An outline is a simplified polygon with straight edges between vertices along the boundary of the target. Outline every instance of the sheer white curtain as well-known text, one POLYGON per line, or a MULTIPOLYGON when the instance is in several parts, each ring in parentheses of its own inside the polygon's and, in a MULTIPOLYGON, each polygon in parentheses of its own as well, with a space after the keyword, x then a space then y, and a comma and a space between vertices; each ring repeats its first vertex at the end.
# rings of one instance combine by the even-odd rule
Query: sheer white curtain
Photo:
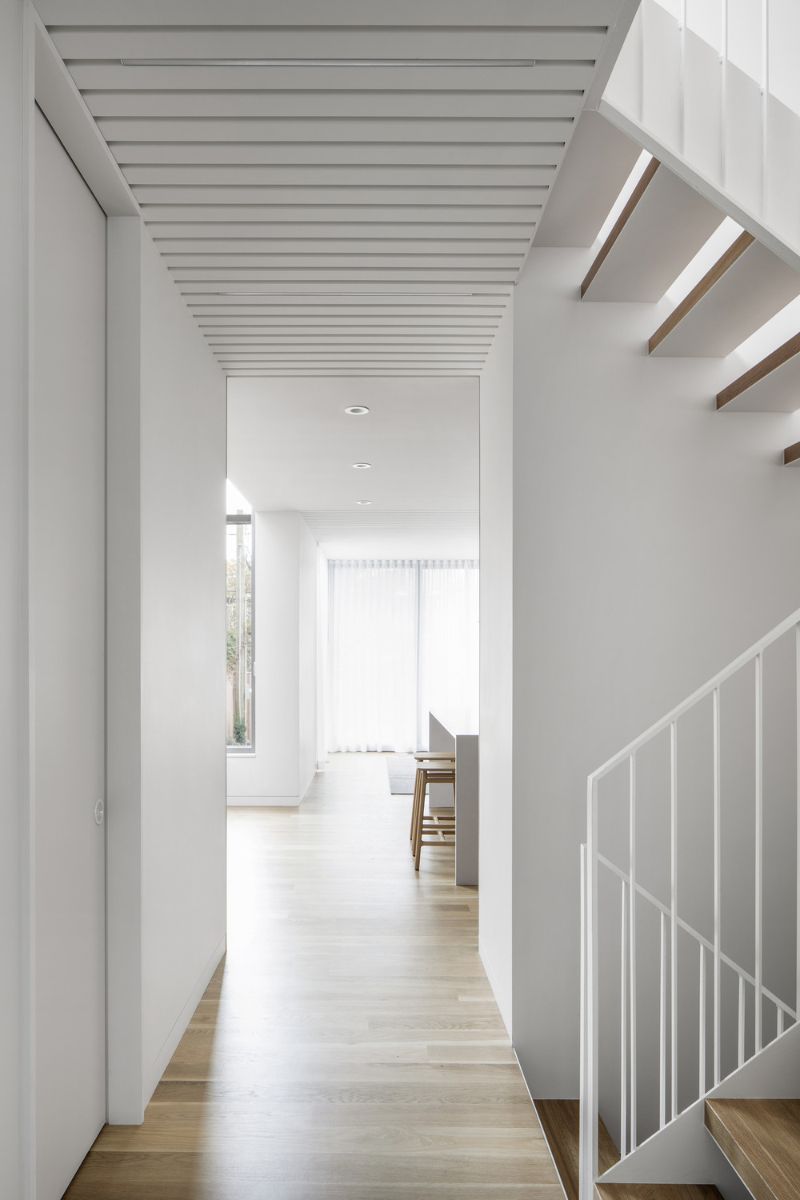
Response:
POLYGON ((419 571, 420 605, 419 639, 418 746, 428 749, 428 715, 431 710, 446 723, 462 732, 478 731, 478 645, 479 623, 478 600, 478 570, 473 562, 421 562, 419 571))
POLYGON ((332 751, 408 751, 427 746, 429 708, 467 728, 477 728, 478 678, 478 571, 475 562, 434 561, 333 561, 329 565, 328 712, 328 748, 332 751))
POLYGON ((415 748, 416 724, 416 667, 417 571, 414 562, 369 562, 331 561, 329 571, 329 699, 328 719, 329 749, 336 751, 408 751, 415 748))

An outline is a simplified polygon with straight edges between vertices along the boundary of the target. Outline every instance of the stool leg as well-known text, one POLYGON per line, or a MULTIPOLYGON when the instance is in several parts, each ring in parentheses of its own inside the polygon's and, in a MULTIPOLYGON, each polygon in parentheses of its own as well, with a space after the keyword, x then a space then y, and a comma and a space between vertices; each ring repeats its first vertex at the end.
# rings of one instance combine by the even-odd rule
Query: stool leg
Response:
POLYGON ((413 833, 411 841, 411 853, 413 858, 416 854, 417 841, 420 836, 421 827, 424 817, 424 812, 426 785, 426 778, 423 771, 419 771, 418 780, 415 815, 413 833))
POLYGON ((419 770, 417 769, 415 773, 415 779, 413 796, 411 817, 409 838, 413 846, 414 835, 416 820, 416 813, 418 801, 419 783, 419 770))
POLYGON ((424 809, 426 780, 423 772, 418 769, 415 785, 415 790, 414 805, 412 815, 411 838, 411 853, 413 858, 416 852, 416 842, 419 835, 418 831, 422 823, 424 809))
POLYGON ((419 808, 415 842, 414 846, 415 870, 419 871, 421 856, 424 817, 425 799, 427 788, 427 772, 423 770, 422 775, 421 798, 419 808))

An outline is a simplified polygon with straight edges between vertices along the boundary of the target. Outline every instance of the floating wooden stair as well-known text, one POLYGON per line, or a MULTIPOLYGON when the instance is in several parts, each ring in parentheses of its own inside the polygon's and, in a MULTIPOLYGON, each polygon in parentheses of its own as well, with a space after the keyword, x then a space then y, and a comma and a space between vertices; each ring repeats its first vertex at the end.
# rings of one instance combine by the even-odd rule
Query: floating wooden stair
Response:
POLYGON ((597 1184, 595 1191, 602 1200, 723 1200, 715 1185, 667 1184, 646 1184, 620 1183, 618 1184, 597 1184))
POLYGON ((581 286, 581 295, 597 301, 657 301, 721 223, 723 214, 654 158, 649 164, 597 255, 581 286))
POLYGON ((800 1100, 774 1099, 760 1100, 717 1099, 705 1101, 705 1125, 756 1200, 800 1200, 800 1100))
POLYGON ((718 393, 716 398, 717 410, 729 406, 739 411, 793 412, 800 408, 800 332, 784 343, 718 393))
POLYGON ((748 233, 743 231, 699 282, 676 307, 650 339, 649 352, 675 356, 706 357, 724 357, 800 293, 800 273, 794 271, 748 233))
POLYGON ((784 451, 784 465, 796 465, 800 464, 800 441, 788 447, 784 451))
MULTIPOLYGON (((535 1100, 535 1106, 558 1173, 568 1200, 578 1200, 579 1188, 580 1104, 578 1100, 535 1100)), ((619 1161, 619 1153, 603 1122, 599 1121, 599 1164, 601 1172, 608 1170, 619 1161)))

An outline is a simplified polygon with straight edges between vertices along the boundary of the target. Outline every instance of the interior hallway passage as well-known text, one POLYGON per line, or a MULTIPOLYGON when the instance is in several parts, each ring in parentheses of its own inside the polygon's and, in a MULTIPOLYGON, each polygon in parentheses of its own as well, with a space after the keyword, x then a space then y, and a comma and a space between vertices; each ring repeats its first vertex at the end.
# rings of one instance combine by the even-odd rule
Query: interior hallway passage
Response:
POLYGON ((407 847, 411 797, 389 795, 385 761, 379 755, 335 755, 299 809, 233 808, 229 823, 229 948, 139 1126, 104 1129, 67 1194, 70 1200, 418 1200, 561 1200, 561 1188, 477 953, 477 891, 454 886, 452 847, 426 849, 418 876, 407 847))

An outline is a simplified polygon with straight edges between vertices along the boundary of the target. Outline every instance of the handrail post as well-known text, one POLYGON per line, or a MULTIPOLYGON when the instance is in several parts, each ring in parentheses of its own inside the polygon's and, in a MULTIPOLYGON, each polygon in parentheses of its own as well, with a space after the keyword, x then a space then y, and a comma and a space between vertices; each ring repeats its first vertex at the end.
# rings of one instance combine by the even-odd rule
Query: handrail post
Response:
POLYGON ((796 918, 796 974, 795 1011, 800 1021, 800 624, 796 624, 795 629, 795 738, 796 760, 796 918))
POLYGON ((755 658, 754 676, 755 688, 755 862, 754 873, 755 895, 754 901, 755 941, 755 1053, 760 1053, 763 1043, 763 769, 763 659, 760 653, 755 658))
POLYGON ((637 1009, 636 1005, 637 985, 636 922, 636 756, 632 753, 629 757, 629 875, 630 879, 629 898, 629 988, 630 998, 629 1002, 630 1080, 629 1099, 630 1117, 630 1149, 635 1151, 637 1144, 637 1009))
POLYGON ((714 1086, 719 1084, 721 1076, 721 793, 720 730, 720 692, 718 687, 712 692, 713 748, 713 890, 714 931, 713 946, 713 1076, 714 1086))
POLYGON ((590 777, 587 784, 587 842, 583 855, 585 884, 582 897, 583 953, 583 985, 582 989, 583 1017, 581 1024, 583 1043, 581 1059, 582 1071, 580 1117, 580 1169, 579 1192, 580 1200, 593 1200, 595 1183, 598 1171, 598 1120, 599 1108, 598 1085, 598 974, 597 797, 597 781, 590 777))
POLYGON ((670 993, 670 1112, 673 1119, 677 1116, 678 1108, 678 987, 677 908, 678 874, 677 864, 678 846, 677 795, 677 722, 673 721, 670 726, 670 993))

